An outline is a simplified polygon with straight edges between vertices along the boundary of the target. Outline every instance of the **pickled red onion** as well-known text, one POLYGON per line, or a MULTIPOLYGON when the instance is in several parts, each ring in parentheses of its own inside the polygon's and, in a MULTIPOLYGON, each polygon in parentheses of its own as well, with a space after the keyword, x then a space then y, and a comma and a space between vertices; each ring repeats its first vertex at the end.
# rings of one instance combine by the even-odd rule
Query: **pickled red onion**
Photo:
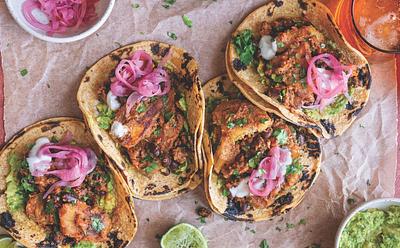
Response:
POLYGON ((331 54, 325 53, 316 56, 311 59, 308 66, 307 73, 307 82, 317 97, 313 105, 309 106, 303 106, 303 108, 318 108, 322 110, 328 105, 334 101, 336 96, 343 94, 351 101, 350 97, 348 93, 348 81, 352 73, 352 66, 344 66, 331 54), (318 61, 322 61, 329 67, 329 69, 319 68, 314 64, 318 61))
POLYGON ((128 96, 127 103, 126 114, 129 114, 134 104, 143 99, 146 98, 159 95, 164 95, 168 93, 170 89, 170 79, 168 73, 162 68, 166 60, 169 56, 169 54, 165 56, 162 62, 155 69, 151 56, 143 50, 138 50, 130 58, 121 60, 115 71, 115 77, 111 79, 111 86, 110 88, 113 94, 120 97, 124 96, 128 96))
POLYGON ((270 151, 268 156, 261 161, 257 169, 253 170, 249 180, 249 184, 250 192, 254 195, 263 197, 267 197, 274 189, 279 187, 285 181, 286 166, 292 163, 291 152, 287 149, 277 147, 273 147, 270 151))
POLYGON ((65 33, 69 27, 74 30, 80 27, 84 23, 88 23, 98 16, 95 11, 95 4, 100 0, 26 0, 22 6, 22 12, 27 21, 33 26, 46 32, 50 35, 54 33, 65 33), (34 9, 38 9, 46 15, 48 19, 48 24, 43 24, 36 19, 32 13, 34 9))
MULTIPOLYGON (((52 158, 52 161, 48 163, 49 165, 46 170, 42 171, 38 170, 33 170, 32 175, 36 177, 47 175, 52 175, 57 177, 61 180, 51 186, 44 195, 44 199, 58 186, 78 187, 82 184, 86 176, 94 170, 97 162, 97 155, 89 148, 84 148, 68 144, 64 144, 60 143, 56 144, 52 143, 48 143, 41 146, 36 155, 48 156, 52 158), (56 169, 50 170, 50 164, 56 169)), ((69 138, 69 133, 65 137, 69 138)), ((36 164, 36 166, 40 166, 36 164)))

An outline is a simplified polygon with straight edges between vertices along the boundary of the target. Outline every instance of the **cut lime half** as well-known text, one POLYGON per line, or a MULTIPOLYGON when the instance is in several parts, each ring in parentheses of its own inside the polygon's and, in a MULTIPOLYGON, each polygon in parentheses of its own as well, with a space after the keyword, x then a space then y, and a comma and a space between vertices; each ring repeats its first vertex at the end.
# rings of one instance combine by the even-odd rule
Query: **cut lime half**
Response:
POLYGON ((164 248, 207 248, 207 242, 201 232, 195 227, 189 224, 183 223, 175 226, 171 228, 168 232, 164 234, 161 240, 161 247, 164 248))
POLYGON ((11 237, 5 236, 1 236, 0 239, 0 248, 7 248, 12 244, 13 240, 11 237))

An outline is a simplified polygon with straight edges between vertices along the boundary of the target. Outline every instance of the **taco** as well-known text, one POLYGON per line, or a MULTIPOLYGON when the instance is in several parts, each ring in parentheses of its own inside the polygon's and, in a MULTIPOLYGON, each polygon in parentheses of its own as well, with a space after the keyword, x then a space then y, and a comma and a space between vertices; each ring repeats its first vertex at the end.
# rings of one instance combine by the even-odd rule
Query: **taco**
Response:
POLYGON ((202 176, 202 170, 200 161, 201 143, 203 129, 204 99, 198 74, 198 66, 195 60, 184 50, 164 43, 149 41, 145 41, 126 46, 114 51, 101 59, 90 68, 83 77, 77 96, 80 108, 91 131, 98 144, 123 172, 135 197, 148 200, 158 200, 169 199, 194 188, 200 184, 202 176))
POLYGON ((55 118, 42 121, 26 128, 17 134, 5 145, 0 154, 1 171, 0 176, 0 225, 8 231, 18 242, 27 247, 125 247, 133 238, 137 229, 137 222, 129 189, 120 172, 109 164, 84 124, 79 120, 71 118, 55 118))
POLYGON ((234 220, 259 221, 268 219, 286 212, 300 203, 305 193, 315 181, 320 170, 321 150, 319 140, 308 128, 296 126, 270 112, 264 111, 248 101, 226 76, 220 76, 210 81, 203 86, 206 102, 205 129, 203 143, 205 171, 204 177, 206 197, 214 211, 234 220))
POLYGON ((279 109, 280 115, 299 125, 316 128, 327 138, 340 135, 348 128, 368 101, 371 84, 371 74, 367 60, 356 50, 349 45, 334 22, 331 14, 325 6, 317 1, 310 0, 284 1, 272 1, 251 13, 239 26, 232 36, 232 40, 228 44, 226 60, 227 66, 231 71, 230 75, 231 79, 250 86, 251 90, 248 94, 250 98, 259 97, 264 100, 260 103, 272 105, 279 109))

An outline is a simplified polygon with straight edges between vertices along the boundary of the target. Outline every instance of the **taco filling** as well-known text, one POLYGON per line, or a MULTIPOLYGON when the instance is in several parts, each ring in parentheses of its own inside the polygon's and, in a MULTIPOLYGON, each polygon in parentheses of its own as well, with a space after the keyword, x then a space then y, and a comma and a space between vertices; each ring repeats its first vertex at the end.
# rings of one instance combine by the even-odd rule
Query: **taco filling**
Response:
POLYGON ((334 42, 330 40, 307 20, 301 20, 280 18, 270 22, 262 22, 256 35, 249 29, 242 31, 233 38, 233 44, 239 57, 233 61, 233 66, 236 71, 244 70, 249 66, 254 66, 265 88, 264 94, 272 98, 287 108, 301 111, 311 118, 318 120, 333 117, 344 110, 348 104, 352 103, 352 97, 357 87, 362 87, 362 80, 357 79, 355 67, 351 65, 347 65, 343 55, 334 42))
POLYGON ((102 101, 97 105, 98 115, 97 120, 101 128, 107 130, 115 141, 121 146, 132 166, 147 174, 158 173, 165 175, 172 173, 181 178, 182 184, 187 176, 191 171, 189 165, 194 163, 194 146, 192 137, 190 133, 187 117, 188 113, 186 98, 177 79, 171 73, 173 69, 168 61, 170 55, 166 55, 162 61, 155 61, 144 51, 136 51, 130 58, 121 60, 115 70, 115 75, 99 90, 99 97, 102 101))
POLYGON ((218 186, 222 195, 228 198, 228 206, 234 206, 230 214, 239 215, 255 209, 266 208, 276 200, 276 195, 281 191, 288 190, 298 182, 302 175, 303 167, 300 163, 301 149, 296 138, 296 130, 281 119, 273 119, 266 113, 260 110, 250 103, 240 100, 228 100, 220 103, 211 114, 212 124, 211 141, 215 142, 221 140, 216 149, 214 171, 218 177, 218 186))
POLYGON ((7 184, 6 195, 7 204, 11 213, 22 211, 30 219, 53 236, 52 240, 59 244, 65 243, 72 244, 89 244, 107 241, 112 227, 111 218, 116 206, 115 183, 102 158, 98 157, 91 148, 78 146, 70 133, 66 133, 61 141, 44 137, 37 139, 27 154, 11 154, 8 158, 8 163, 10 167, 10 171, 6 179, 7 184))

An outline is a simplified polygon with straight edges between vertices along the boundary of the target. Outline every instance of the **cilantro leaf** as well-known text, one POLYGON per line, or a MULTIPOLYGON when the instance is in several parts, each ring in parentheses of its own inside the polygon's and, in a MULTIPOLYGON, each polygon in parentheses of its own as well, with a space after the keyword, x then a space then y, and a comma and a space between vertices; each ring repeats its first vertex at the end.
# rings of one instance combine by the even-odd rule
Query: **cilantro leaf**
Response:
POLYGON ((152 162, 149 166, 145 167, 144 170, 146 173, 150 173, 157 169, 158 168, 158 164, 156 162, 152 162))
POLYGON ((269 248, 269 246, 267 240, 263 239, 260 244, 259 247, 260 248, 269 248))
POLYGON ((142 102, 137 106, 136 110, 138 114, 139 113, 142 113, 146 111, 147 109, 146 105, 142 102))
POLYGON ((187 27, 192 28, 193 23, 192 22, 192 21, 188 16, 184 15, 183 14, 182 19, 184 23, 187 27))
POLYGON ((133 3, 131 4, 132 8, 136 9, 140 7, 141 6, 137 3, 133 3))
POLYGON ((253 40, 253 34, 251 30, 247 29, 246 29, 233 38, 233 43, 235 47, 236 51, 239 56, 240 60, 243 64, 247 66, 253 62, 254 61, 254 57, 256 50, 256 46, 253 40))
POLYGON ((178 37, 177 36, 175 33, 171 32, 168 31, 167 34, 167 36, 174 40, 177 40, 178 37))
POLYGON ((25 76, 28 74, 28 70, 25 68, 20 70, 20 75, 24 77, 25 76))
POLYGON ((283 145, 285 145, 286 144, 288 140, 288 136, 287 132, 283 129, 279 129, 281 128, 274 130, 273 134, 272 135, 277 138, 278 144, 283 145))
POLYGON ((168 9, 177 1, 175 0, 164 0, 164 4, 162 6, 167 9, 168 9))
POLYGON ((292 163, 293 164, 291 164, 287 167, 286 172, 287 175, 294 174, 299 174, 301 173, 303 169, 303 165, 300 164, 299 159, 294 159, 292 163))

